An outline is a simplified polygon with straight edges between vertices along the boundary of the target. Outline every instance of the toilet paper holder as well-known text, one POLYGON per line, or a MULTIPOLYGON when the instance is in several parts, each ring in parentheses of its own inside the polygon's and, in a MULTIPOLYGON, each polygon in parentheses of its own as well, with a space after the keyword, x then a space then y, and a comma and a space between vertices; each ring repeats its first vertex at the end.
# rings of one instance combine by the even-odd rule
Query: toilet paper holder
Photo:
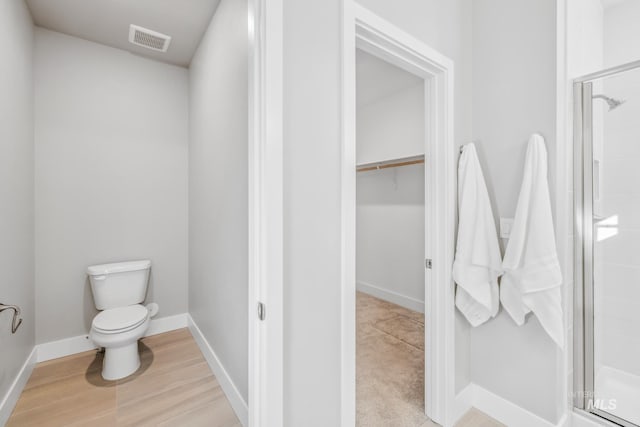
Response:
POLYGON ((11 331, 14 335, 22 322, 22 318, 20 318, 20 308, 15 305, 7 305, 0 302, 0 313, 6 310, 13 310, 13 316, 11 326, 11 331))

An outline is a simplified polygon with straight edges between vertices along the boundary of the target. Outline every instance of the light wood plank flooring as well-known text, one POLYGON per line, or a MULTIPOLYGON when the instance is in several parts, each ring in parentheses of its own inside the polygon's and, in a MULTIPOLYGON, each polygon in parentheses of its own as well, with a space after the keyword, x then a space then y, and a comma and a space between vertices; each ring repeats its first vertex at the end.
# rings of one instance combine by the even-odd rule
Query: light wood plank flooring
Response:
POLYGON ((109 426, 178 426, 237 427, 241 426, 227 399, 187 328, 142 339, 140 343, 141 355, 141 369, 130 377, 116 381, 106 381, 101 378, 102 354, 92 351, 37 364, 8 422, 7 427, 52 426, 90 426, 94 427, 109 426))
MULTIPOLYGON (((358 291, 356 299, 357 346, 356 351, 356 389, 357 427, 438 427, 424 415, 424 315, 358 291)), ((474 409, 465 415, 458 423, 456 427, 505 427, 481 412, 474 409)))
MULTIPOLYGON (((74 427, 90 425, 94 427, 130 426, 241 427, 239 422, 188 329, 175 331, 146 338, 140 344, 142 365, 139 371, 126 379, 110 382, 101 378, 102 354, 92 351, 38 364, 24 390, 8 423, 7 427, 56 426, 74 427)), ((436 427, 424 414, 424 332, 423 315, 362 293, 357 293, 357 425, 364 427, 436 427)), ((479 411, 473 409, 458 423, 457 427, 501 427, 502 425, 479 411)))

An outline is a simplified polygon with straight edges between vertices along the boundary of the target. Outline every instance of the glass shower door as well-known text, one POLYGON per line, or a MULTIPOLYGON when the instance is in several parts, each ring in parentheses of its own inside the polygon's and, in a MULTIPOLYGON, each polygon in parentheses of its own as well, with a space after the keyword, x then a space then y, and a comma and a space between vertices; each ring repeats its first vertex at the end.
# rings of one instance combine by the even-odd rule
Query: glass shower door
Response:
POLYGON ((583 342, 583 409, 625 426, 640 425, 640 70, 639 65, 622 67, 619 71, 576 84, 579 91, 582 120, 580 146, 576 147, 581 155, 575 165, 582 168, 582 198, 577 205, 577 235, 581 239, 579 247, 583 270, 581 275, 582 293, 581 297, 583 342))

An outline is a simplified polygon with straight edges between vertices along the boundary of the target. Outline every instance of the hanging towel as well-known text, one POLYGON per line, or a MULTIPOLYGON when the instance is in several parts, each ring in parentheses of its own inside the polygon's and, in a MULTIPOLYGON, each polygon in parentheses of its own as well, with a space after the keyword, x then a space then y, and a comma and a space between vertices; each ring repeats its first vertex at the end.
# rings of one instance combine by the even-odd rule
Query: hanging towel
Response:
POLYGON ((459 223, 456 252, 453 267, 453 277, 457 285, 455 304, 473 327, 478 326, 497 314, 499 306, 499 293, 497 279, 502 274, 501 257, 494 219, 486 186, 474 145, 471 143, 464 146, 459 162, 458 177, 458 197, 459 223))
POLYGON ((530 138, 527 150, 523 180, 516 210, 514 221, 503 262, 504 275, 501 280, 500 291, 500 298, 503 306, 518 325, 524 324, 526 313, 533 312, 545 330, 557 345, 562 348, 564 343, 561 291, 562 276, 556 248, 547 178, 547 154, 543 137, 534 133, 530 138))

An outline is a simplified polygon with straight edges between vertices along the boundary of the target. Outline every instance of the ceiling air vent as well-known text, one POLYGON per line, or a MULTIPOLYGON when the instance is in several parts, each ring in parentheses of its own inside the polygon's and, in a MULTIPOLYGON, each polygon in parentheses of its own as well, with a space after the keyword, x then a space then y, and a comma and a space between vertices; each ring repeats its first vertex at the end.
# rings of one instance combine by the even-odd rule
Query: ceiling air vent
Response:
POLYGON ((162 52, 166 52, 169 46, 171 39, 171 37, 164 34, 160 33, 135 25, 130 25, 129 42, 133 43, 133 44, 157 51, 162 52))

